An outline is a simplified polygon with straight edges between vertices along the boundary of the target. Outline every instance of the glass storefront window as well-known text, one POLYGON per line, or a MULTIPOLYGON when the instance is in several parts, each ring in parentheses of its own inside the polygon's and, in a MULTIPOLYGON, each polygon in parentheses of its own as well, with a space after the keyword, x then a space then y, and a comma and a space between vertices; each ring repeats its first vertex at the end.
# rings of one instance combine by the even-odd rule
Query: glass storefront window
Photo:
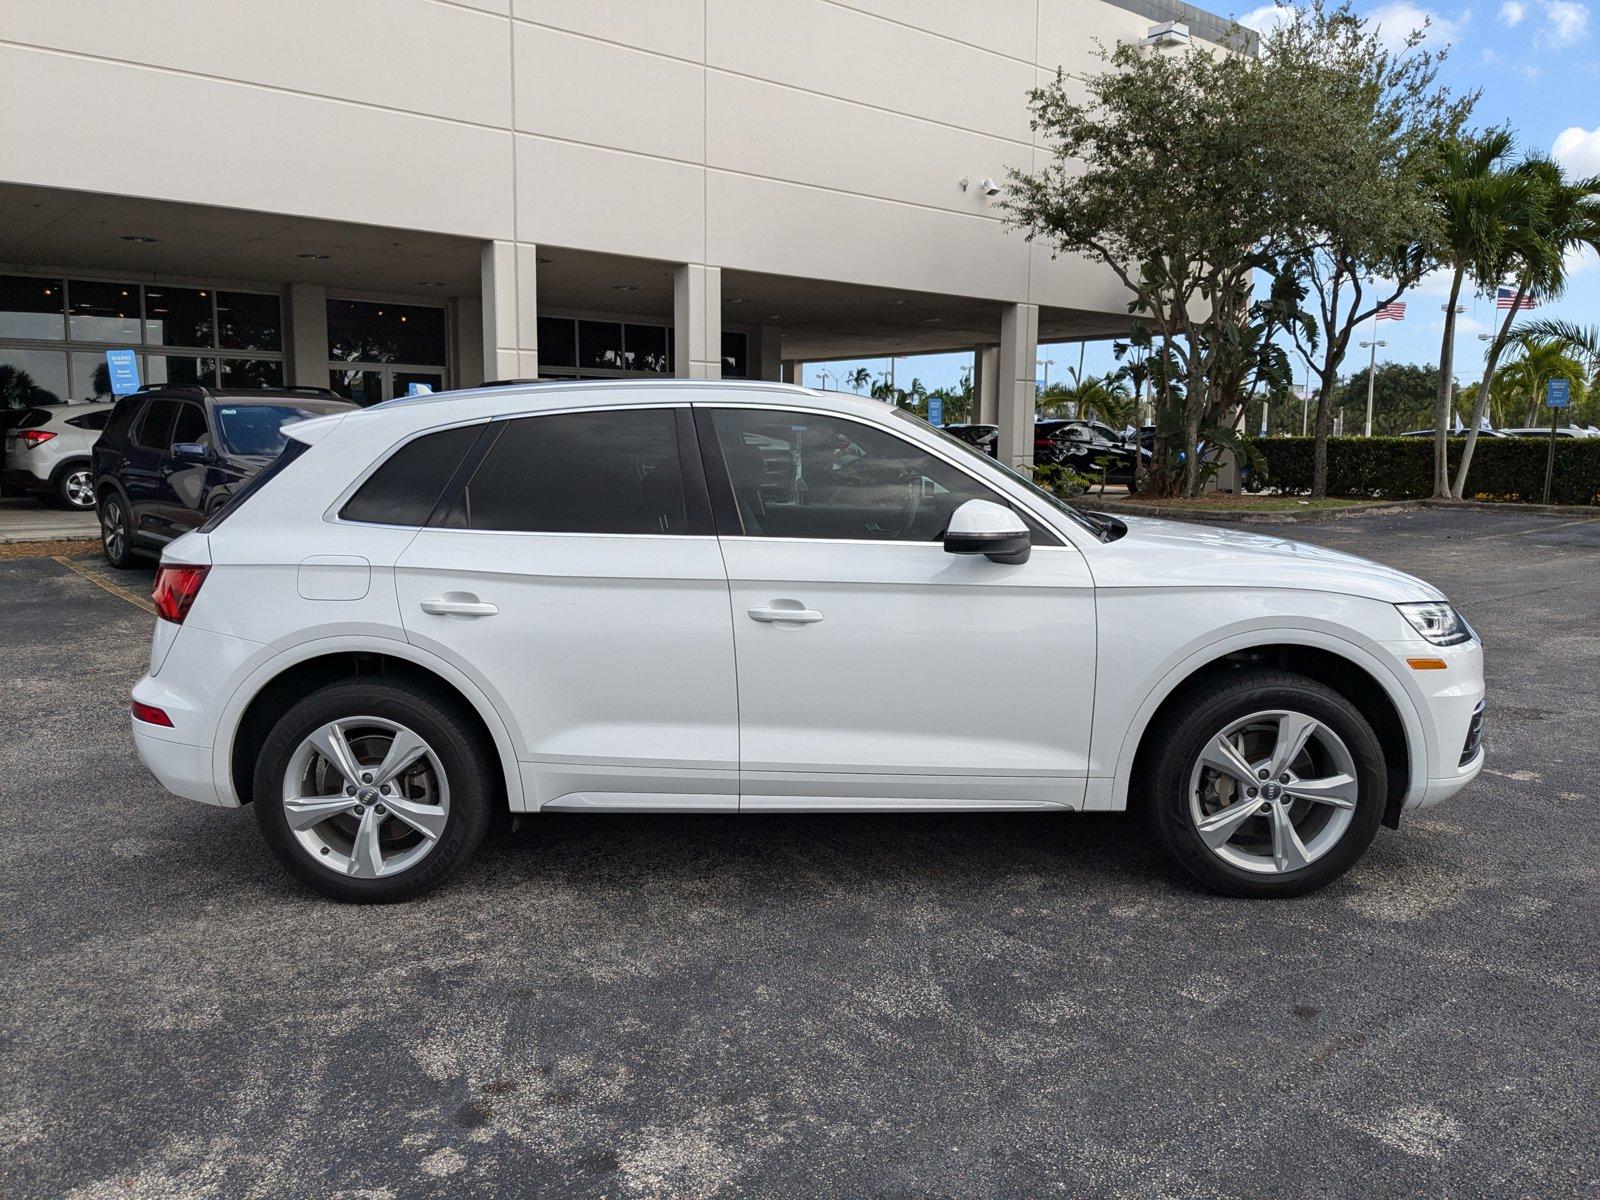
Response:
POLYGON ((747 378, 747 338, 744 333, 726 332, 722 334, 722 377, 727 378, 747 378))
POLYGON ((216 296, 218 344, 221 348, 266 351, 282 351, 282 338, 281 299, 277 295, 221 291, 216 296))
POLYGON ((191 385, 216 386, 217 362, 216 358, 179 355, 147 355, 146 360, 146 375, 145 382, 181 386, 191 385))
POLYGON ((621 369, 623 365, 622 327, 620 323, 592 321, 578 321, 579 358, 578 365, 583 368, 600 368, 621 369))
POLYGON ((399 398, 408 395, 410 387, 413 383, 424 386, 434 392, 443 391, 443 374, 435 372, 409 372, 395 371, 393 375, 393 389, 394 397, 399 398))
POLYGON ((64 289, 61 279, 44 277, 0 275, 0 337, 56 341, 64 340, 64 289))
POLYGON ((100 281, 68 280, 68 313, 69 335, 71 340, 137 344, 141 341, 140 314, 140 290, 138 284, 100 281))
POLYGON ((148 284, 145 289, 145 321, 147 342, 152 345, 211 348, 214 344, 213 298, 210 290, 148 284))
POLYGON ((353 362, 389 362, 444 365, 445 361, 445 321, 443 308, 345 300, 328 300, 327 305, 330 360, 353 362))
POLYGON ((375 404, 383 401, 383 372, 379 370, 348 370, 332 369, 330 373, 330 389, 340 396, 363 406, 375 404))
POLYGON ((71 354, 72 381, 71 399, 75 401, 101 400, 107 401, 114 398, 111 392, 109 371, 103 351, 79 351, 71 354))
POLYGON ((548 365, 554 367, 576 367, 576 341, 575 320, 565 317, 542 317, 538 317, 538 350, 541 367, 548 365))
POLYGON ((629 324, 625 328, 625 346, 624 361, 625 369, 633 371, 666 373, 671 370, 670 346, 671 342, 670 331, 667 327, 629 324))
POLYGON ((225 358, 220 361, 221 387, 245 388, 282 387, 284 382, 284 365, 282 361, 271 359, 233 359, 225 358))
POLYGON ((0 347, 0 410, 66 402, 68 398, 67 354, 60 351, 0 347))

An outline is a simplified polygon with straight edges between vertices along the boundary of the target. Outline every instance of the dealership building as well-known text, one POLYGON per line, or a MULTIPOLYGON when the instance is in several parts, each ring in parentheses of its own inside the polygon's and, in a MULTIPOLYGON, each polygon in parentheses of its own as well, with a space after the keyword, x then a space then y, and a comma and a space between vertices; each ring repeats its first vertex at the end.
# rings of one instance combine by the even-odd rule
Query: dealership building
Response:
POLYGON ((797 378, 804 361, 974 350, 981 417, 1002 426, 1002 450, 1018 463, 1031 455, 1037 344, 1107 338, 1127 329, 1127 294, 1110 272, 1006 230, 996 195, 1010 168, 1035 169, 1049 157, 1029 123, 1027 91, 1055 74, 1095 70, 1094 44, 1152 40, 1153 26, 1177 20, 1198 40, 1219 42, 1237 27, 1173 0, 273 0, 12 0, 0 29, 0 384, 31 386, 35 403, 104 393, 106 349, 135 348, 145 381, 327 386, 362 402, 495 379, 545 377, 797 378))

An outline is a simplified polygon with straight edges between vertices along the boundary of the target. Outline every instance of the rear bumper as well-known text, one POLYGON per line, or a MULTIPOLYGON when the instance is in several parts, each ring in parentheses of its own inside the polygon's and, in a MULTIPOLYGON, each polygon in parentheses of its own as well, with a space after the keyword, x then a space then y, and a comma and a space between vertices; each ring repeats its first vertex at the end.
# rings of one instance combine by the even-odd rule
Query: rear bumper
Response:
POLYGON ((167 791, 179 797, 217 806, 228 806, 219 796, 212 777, 212 748, 208 746, 194 746, 167 739, 154 732, 154 727, 133 718, 133 734, 137 752, 141 761, 167 791))
POLYGON ((36 492, 47 490, 49 486, 49 477, 41 478, 29 471, 10 467, 0 471, 0 485, 9 490, 36 492))

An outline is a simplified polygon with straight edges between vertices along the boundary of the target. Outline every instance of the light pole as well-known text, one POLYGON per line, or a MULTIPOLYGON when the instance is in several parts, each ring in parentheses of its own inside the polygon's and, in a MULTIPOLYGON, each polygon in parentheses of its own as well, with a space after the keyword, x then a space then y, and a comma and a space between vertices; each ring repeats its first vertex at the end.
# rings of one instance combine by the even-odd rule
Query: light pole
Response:
POLYGON ((827 381, 836 377, 833 373, 825 369, 819 369, 818 376, 822 383, 822 390, 828 390, 827 381))
POLYGON ((1374 409, 1375 354, 1378 347, 1386 347, 1387 343, 1383 340, 1360 341, 1360 346, 1364 348, 1370 348, 1369 365, 1369 381, 1364 436, 1372 437, 1374 409))
MULTIPOLYGON (((1449 383, 1452 416, 1455 414, 1456 392, 1458 386, 1456 377, 1455 328, 1452 328, 1451 351, 1451 369, 1449 383)), ((1457 315, 1463 314, 1467 311, 1464 305, 1456 305, 1453 309, 1448 305, 1441 305, 1441 312, 1448 313, 1452 311, 1457 315)))

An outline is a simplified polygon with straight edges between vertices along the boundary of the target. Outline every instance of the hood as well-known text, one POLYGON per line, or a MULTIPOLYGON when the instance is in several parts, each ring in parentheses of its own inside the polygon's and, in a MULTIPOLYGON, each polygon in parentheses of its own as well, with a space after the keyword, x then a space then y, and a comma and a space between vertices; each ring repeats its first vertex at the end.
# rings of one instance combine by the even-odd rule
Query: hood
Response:
POLYGON ((1118 516, 1128 529, 1123 537, 1089 552, 1096 587, 1126 587, 1288 589, 1343 594, 1392 603, 1447 599, 1438 588, 1411 575, 1361 557, 1279 537, 1212 526, 1159 519, 1118 516))

